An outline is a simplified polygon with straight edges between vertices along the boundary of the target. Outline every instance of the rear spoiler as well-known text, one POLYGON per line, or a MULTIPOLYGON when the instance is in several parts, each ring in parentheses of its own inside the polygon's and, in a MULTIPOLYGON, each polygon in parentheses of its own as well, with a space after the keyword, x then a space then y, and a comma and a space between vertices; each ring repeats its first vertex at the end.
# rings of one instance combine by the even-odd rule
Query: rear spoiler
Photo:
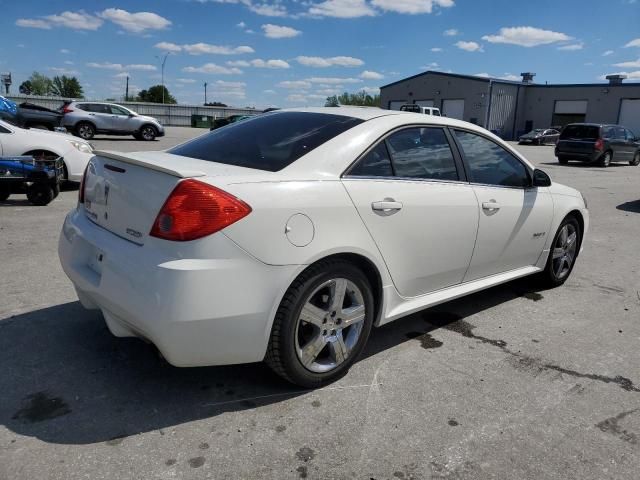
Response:
POLYGON ((120 152, 97 150, 93 153, 102 157, 114 159, 122 162, 139 166, 164 173, 175 177, 182 178, 202 177, 207 175, 204 172, 191 170, 178 170, 155 163, 136 158, 134 153, 127 155, 120 152))

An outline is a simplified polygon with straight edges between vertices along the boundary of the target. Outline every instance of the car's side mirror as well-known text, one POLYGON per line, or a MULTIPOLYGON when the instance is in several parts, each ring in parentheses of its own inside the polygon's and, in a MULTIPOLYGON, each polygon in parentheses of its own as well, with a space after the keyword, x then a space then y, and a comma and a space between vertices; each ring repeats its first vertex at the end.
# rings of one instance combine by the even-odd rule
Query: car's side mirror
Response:
POLYGON ((551 179, 548 174, 541 170, 535 168, 533 175, 533 187, 547 187, 551 186, 551 179))

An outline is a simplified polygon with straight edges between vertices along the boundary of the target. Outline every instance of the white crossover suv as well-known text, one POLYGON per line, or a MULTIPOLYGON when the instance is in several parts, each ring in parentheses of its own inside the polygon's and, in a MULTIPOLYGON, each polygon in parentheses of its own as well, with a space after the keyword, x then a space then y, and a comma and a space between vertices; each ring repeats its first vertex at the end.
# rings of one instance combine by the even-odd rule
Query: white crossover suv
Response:
POLYGON ((98 152, 90 162, 80 190, 78 206, 66 217, 59 242, 60 260, 84 307, 101 310, 113 335, 141 337, 155 344, 169 362, 180 367, 265 361, 282 377, 304 387, 317 387, 342 376, 362 352, 371 329, 430 306, 533 273, 552 287, 563 284, 571 273, 588 227, 588 211, 580 191, 555 183, 499 138, 472 124, 446 118, 379 109, 342 107, 276 111, 219 129, 163 152, 130 153, 98 152))

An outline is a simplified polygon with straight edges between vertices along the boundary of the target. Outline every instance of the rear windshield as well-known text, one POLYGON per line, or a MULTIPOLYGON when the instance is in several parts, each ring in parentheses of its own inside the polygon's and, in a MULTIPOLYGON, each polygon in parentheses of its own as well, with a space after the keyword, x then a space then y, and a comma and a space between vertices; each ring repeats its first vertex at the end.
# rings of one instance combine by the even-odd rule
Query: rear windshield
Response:
POLYGON ((563 130, 560 136, 561 139, 568 139, 591 140, 597 140, 600 136, 600 130, 598 126, 588 125, 567 125, 563 130))
POLYGON ((223 127, 168 151, 169 153, 212 162, 275 172, 281 170, 312 150, 349 129, 363 122, 363 120, 350 117, 332 114, 297 112, 274 112, 223 127))

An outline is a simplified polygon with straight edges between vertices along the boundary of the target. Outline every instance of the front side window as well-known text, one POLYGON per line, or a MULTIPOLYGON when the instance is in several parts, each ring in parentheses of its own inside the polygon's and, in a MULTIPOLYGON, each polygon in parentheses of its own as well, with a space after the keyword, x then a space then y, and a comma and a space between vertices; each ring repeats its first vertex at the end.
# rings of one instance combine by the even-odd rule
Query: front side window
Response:
POLYGON ((455 180, 459 179, 453 155, 444 130, 440 128, 408 128, 390 135, 387 139, 387 143, 394 167, 396 176, 401 177, 440 180, 455 180))
POLYGON ((319 146, 350 129, 362 123, 361 119, 342 115, 304 112, 277 112, 261 115, 214 130, 207 134, 168 150, 172 154, 218 163, 275 172, 283 169, 319 146))
POLYGON ((631 131, 627 129, 625 129, 625 132, 627 141, 634 141, 635 139, 635 134, 631 131))
POLYGON ((515 157, 503 148, 492 141, 474 133, 456 130, 456 136, 461 146, 470 169, 471 180, 476 183, 513 187, 525 187, 530 184, 528 171, 524 165, 515 157))
POLYGON ((112 105, 110 106, 109 106, 111 113, 115 115, 128 116, 129 112, 120 107, 112 105))

